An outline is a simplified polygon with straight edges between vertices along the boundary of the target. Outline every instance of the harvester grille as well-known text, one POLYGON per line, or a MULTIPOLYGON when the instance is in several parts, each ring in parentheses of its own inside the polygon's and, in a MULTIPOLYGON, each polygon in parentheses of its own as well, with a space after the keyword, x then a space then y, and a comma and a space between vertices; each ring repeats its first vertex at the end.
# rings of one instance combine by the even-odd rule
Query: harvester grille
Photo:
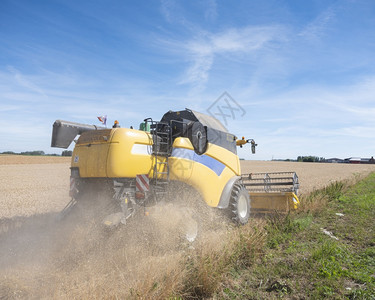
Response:
POLYGON ((100 130, 96 130, 88 131, 84 134, 82 136, 81 134, 77 142, 77 144, 81 144, 100 143, 105 143, 109 141, 111 132, 111 129, 104 129, 100 130))
POLYGON ((275 172, 271 173, 258 173, 242 174, 242 180, 244 185, 249 192, 293 192, 297 195, 299 187, 298 175, 294 172, 275 172))

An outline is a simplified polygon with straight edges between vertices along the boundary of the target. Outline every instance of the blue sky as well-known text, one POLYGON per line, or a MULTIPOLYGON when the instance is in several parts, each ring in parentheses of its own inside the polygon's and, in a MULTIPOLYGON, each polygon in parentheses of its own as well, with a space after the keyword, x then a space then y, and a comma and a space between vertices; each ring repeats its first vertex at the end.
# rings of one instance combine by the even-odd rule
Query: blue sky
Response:
POLYGON ((57 119, 100 125, 97 116, 107 115, 109 126, 117 119, 123 127, 136 126, 147 116, 157 120, 169 110, 191 109, 215 114, 226 110, 227 118, 216 115, 236 135, 255 139, 258 144, 257 154, 251 155, 249 146, 239 150, 239 156, 249 159, 295 158, 299 155, 312 155, 326 157, 370 157, 375 154, 375 1, 296 1, 172 1, 115 1, 23 0, 15 1, 1 0, 0 5, 0 132, 1 140, 0 151, 15 151, 42 150, 48 153, 61 153, 62 149, 50 148, 52 124, 57 119), (236 109, 233 113, 226 109, 226 99, 236 109), (220 97, 226 91, 230 97, 220 97))

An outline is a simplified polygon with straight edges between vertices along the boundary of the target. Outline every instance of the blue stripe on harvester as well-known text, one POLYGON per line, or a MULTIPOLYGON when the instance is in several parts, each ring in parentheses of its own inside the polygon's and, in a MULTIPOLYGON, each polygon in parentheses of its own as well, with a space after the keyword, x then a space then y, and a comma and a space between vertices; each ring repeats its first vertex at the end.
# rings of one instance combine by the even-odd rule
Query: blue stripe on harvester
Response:
POLYGON ((225 165, 217 160, 209 156, 205 155, 200 155, 196 154, 193 150, 181 148, 173 148, 171 156, 179 158, 181 158, 194 161, 204 165, 209 168, 213 171, 219 176, 220 176, 225 167, 225 165))

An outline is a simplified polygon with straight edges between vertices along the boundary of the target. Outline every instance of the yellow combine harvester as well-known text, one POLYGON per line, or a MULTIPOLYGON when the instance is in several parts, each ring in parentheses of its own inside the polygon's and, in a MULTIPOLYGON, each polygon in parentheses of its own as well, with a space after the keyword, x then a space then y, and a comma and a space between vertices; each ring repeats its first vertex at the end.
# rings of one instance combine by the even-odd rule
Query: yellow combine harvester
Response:
MULTIPOLYGON (((71 164, 71 186, 70 193, 72 200, 66 210, 80 199, 92 186, 101 187, 109 191, 114 201, 118 204, 117 223, 123 223, 141 207, 159 201, 167 196, 171 182, 187 184, 197 190, 207 205, 227 210, 230 216, 236 223, 243 224, 247 223, 251 212, 286 211, 298 207, 298 176, 294 173, 270 173, 242 174, 236 147, 251 143, 252 152, 255 153, 255 140, 236 139, 216 118, 188 109, 176 112, 170 111, 165 114, 160 121, 154 121, 150 118, 145 119, 138 130, 126 128, 106 128, 58 120, 53 124, 52 147, 68 148, 72 141, 79 135, 73 152, 71 164)), ((113 218, 107 224, 114 223, 113 218)))

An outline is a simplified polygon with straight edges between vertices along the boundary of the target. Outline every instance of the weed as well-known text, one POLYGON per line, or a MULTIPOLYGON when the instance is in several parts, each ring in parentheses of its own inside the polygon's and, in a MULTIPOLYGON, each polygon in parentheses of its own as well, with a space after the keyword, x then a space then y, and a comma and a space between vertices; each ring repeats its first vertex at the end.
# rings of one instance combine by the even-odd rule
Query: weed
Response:
POLYGON ((261 228, 252 228, 250 223, 249 225, 244 226, 237 231, 236 234, 230 259, 234 267, 250 267, 261 252, 264 246, 266 236, 265 231, 261 228))
POLYGON ((274 215, 268 218, 265 228, 267 235, 264 248, 258 259, 261 263, 238 269, 235 274, 231 273, 227 275, 226 282, 221 293, 217 292, 218 298, 232 299, 237 298, 266 299, 281 298, 309 298, 318 299, 325 298, 374 299, 375 283, 375 254, 374 245, 375 237, 373 227, 375 220, 375 173, 353 186, 346 182, 334 182, 323 189, 314 191, 306 200, 303 208, 299 213, 286 215, 274 215), (322 227, 327 228, 339 237, 339 241, 321 233, 322 227), (343 217, 335 214, 340 211, 344 212, 343 217))
POLYGON ((341 182, 337 181, 332 183, 323 189, 323 194, 327 195, 329 201, 332 201, 339 198, 342 194, 346 186, 344 182, 341 182))

